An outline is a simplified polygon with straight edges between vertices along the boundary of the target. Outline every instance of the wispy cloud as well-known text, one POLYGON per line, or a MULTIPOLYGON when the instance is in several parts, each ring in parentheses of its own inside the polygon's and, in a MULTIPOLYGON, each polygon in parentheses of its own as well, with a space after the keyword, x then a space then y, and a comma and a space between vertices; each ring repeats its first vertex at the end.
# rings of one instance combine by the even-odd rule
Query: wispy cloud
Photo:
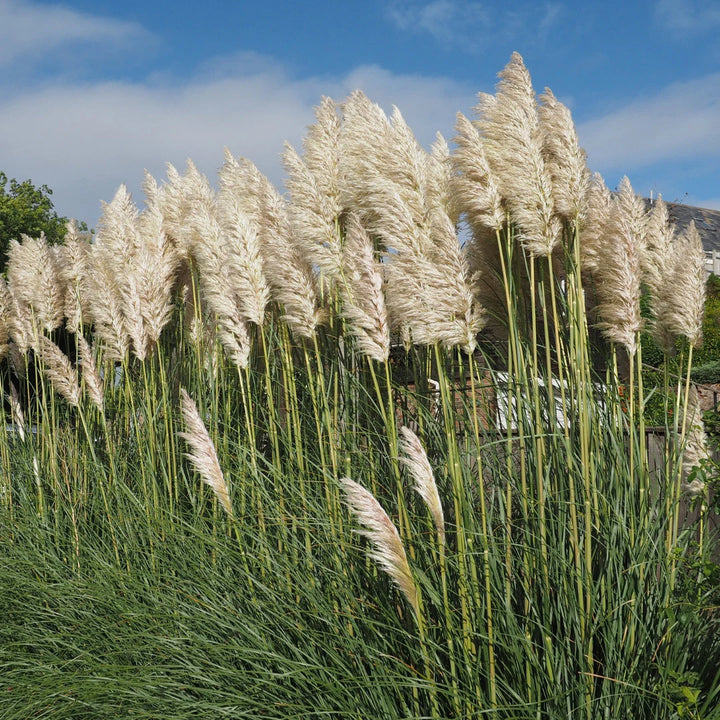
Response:
POLYGON ((685 34, 692 32, 708 32, 720 27, 720 7, 716 0, 658 0, 655 9, 655 17, 658 22, 669 30, 685 34))
POLYGON ((521 36, 526 39, 528 28, 535 28, 535 38, 543 40, 559 18, 562 5, 558 2, 514 4, 507 9, 498 9, 497 5, 469 0, 390 0, 386 8, 386 17, 401 31, 428 35, 443 46, 479 55, 488 42, 497 39, 504 41, 516 39, 521 36))
POLYGON ((606 115, 580 125, 579 136, 588 152, 590 163, 602 170, 616 169, 622 166, 643 166, 660 161, 684 158, 720 158, 720 73, 686 82, 672 84, 653 97, 641 99, 606 115))
POLYGON ((42 4, 25 0, 0 0, 0 71, 18 62, 33 64, 58 51, 71 48, 75 51, 88 47, 102 47, 104 52, 114 48, 132 43, 148 42, 153 36, 138 24, 81 13, 58 5, 42 4))
POLYGON ((466 44, 475 33, 484 36, 491 26, 491 14, 483 4, 469 0, 434 0, 430 2, 422 3, 404 0, 395 0, 387 7, 387 16, 401 30, 428 34, 443 45, 466 44))
POLYGON ((340 100, 359 87, 388 111, 396 103, 423 144, 431 143, 438 128, 451 134, 456 110, 468 111, 473 102, 473 89, 449 80, 395 74, 375 66, 360 67, 345 76, 297 79, 288 76, 276 61, 253 54, 242 54, 205 64, 196 76, 185 82, 159 77, 147 82, 64 83, 32 89, 11 98, 0 98, 0 154, 5 172, 12 177, 29 178, 53 187, 55 206, 63 214, 75 215, 94 225, 99 213, 101 199, 110 200, 119 184, 124 182, 137 193, 145 168, 158 177, 164 176, 166 161, 182 167, 189 156, 212 180, 223 159, 224 145, 237 155, 248 156, 280 186, 284 175, 280 159, 285 139, 299 146, 305 127, 313 121, 312 109, 325 94, 340 100))

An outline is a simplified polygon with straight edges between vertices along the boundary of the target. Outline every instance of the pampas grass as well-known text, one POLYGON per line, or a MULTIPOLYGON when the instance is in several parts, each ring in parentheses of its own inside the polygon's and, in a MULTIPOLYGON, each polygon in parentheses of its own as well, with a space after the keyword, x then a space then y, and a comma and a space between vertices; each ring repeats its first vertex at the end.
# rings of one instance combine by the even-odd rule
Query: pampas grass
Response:
POLYGON ((520 55, 514 52, 511 61, 499 74, 500 79, 494 100, 489 102, 481 100, 476 107, 478 126, 485 139, 485 153, 513 218, 521 230, 521 240, 532 256, 548 256, 560 240, 560 224, 555 216, 552 179, 543 155, 543 133, 539 121, 537 103, 529 74, 520 55))
POLYGON ((643 200, 635 194, 626 176, 622 181, 618 192, 613 199, 604 230, 605 234, 598 252, 598 265, 595 275, 595 289, 600 300, 596 308, 599 318, 597 326, 610 341, 625 347, 630 355, 634 355, 637 348, 638 335, 643 325, 640 308, 642 274, 642 260, 645 250, 645 210, 643 200))
POLYGON ((39 336, 35 345, 34 349, 41 361, 43 370, 50 381, 53 389, 74 407, 78 407, 81 393, 77 373, 67 356, 50 340, 44 336, 39 336))
POLYGON ((420 440, 410 428, 401 426, 399 450, 402 454, 401 461, 407 468, 414 481, 414 488, 423 499, 433 519, 441 544, 445 545, 445 525, 443 509, 434 474, 420 440))
POLYGON ((383 290, 382 266, 376 262, 373 244, 356 215, 349 215, 346 221, 346 236, 341 267, 344 281, 340 286, 340 293, 343 300, 343 316, 347 319, 350 332, 356 337, 359 350, 369 357, 380 362, 388 361, 390 349, 390 334, 383 290))
POLYGON ((342 478, 340 482, 345 494, 346 503, 364 529, 357 532, 369 540, 372 546, 369 556, 378 563, 405 597, 417 616, 419 611, 417 591, 405 550, 397 529, 385 511, 373 495, 359 484, 347 478, 342 478))
POLYGON ((163 182, 146 175, 144 211, 121 187, 91 242, 71 228, 64 250, 25 240, 16 246, 7 293, 0 284, 0 351, 4 348, 10 422, 0 427, 0 539, 10 561, 0 565, 0 656, 4 713, 14 720, 40 715, 185 717, 193 715, 453 718, 627 717, 671 720, 678 716, 677 682, 687 682, 695 714, 709 716, 720 697, 711 599, 694 581, 716 544, 708 528, 707 466, 689 375, 702 304, 701 254, 693 231, 675 239, 660 204, 649 215, 626 181, 615 195, 587 173, 569 113, 548 90, 538 101, 521 58, 513 55, 494 96, 481 96, 477 123, 458 115, 454 149, 439 136, 425 149, 396 108, 390 116, 359 91, 340 104, 324 98, 300 152, 286 148, 289 194, 283 197, 251 161, 226 153, 217 188, 190 162, 182 173, 170 166, 163 182), (654 327, 663 327, 683 377, 666 384, 666 442, 651 464, 645 443, 638 304, 643 283, 650 289, 654 327), (700 493, 697 525, 681 509, 682 490, 700 493), (23 252, 52 269, 39 284, 40 268, 16 262, 23 252), (113 707, 96 689, 113 679, 113 707), (601 322, 604 336, 587 328, 601 322))
POLYGON ((185 390, 181 388, 180 393, 182 415, 186 430, 177 434, 185 440, 191 449, 186 455, 206 485, 211 488, 215 496, 229 517, 233 517, 233 510, 228 488, 224 475, 220 467, 214 445, 202 420, 195 404, 185 390))

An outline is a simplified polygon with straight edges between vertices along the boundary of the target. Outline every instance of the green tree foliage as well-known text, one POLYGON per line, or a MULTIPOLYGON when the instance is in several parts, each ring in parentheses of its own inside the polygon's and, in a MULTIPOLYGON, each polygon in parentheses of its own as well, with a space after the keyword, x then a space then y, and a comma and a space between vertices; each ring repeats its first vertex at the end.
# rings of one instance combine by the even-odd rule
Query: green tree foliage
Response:
MULTIPOLYGON (((707 295, 703 325, 703 343, 696 353, 696 367, 720 360, 720 277, 713 274, 709 278, 707 284, 707 295)), ((715 382, 720 382, 720 372, 718 378, 715 382)))
POLYGON ((36 188, 29 179, 21 182, 14 179, 9 179, 5 173, 0 171, 0 270, 4 269, 7 258, 7 252, 12 239, 20 240, 22 235, 37 237, 43 232, 50 243, 57 243, 63 240, 66 230, 67 218, 57 216, 51 199, 52 191, 46 184, 36 188))

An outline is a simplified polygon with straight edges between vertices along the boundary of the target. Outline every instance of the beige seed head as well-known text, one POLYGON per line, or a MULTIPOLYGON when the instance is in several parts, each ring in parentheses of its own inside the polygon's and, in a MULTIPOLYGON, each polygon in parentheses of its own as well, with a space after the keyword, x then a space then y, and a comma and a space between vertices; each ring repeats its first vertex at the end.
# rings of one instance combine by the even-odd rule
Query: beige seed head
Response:
POLYGON ((369 556, 378 563, 404 595, 417 615, 419 611, 417 593, 415 585, 402 541, 395 526, 375 497, 362 486, 348 478, 339 480, 345 493, 345 502, 360 524, 367 528, 358 532, 368 538, 372 546, 369 556))
POLYGON ((547 168, 551 177, 555 212, 564 220, 574 225, 583 222, 585 210, 585 203, 590 176, 587 166, 585 150, 580 148, 576 130, 569 109, 557 100, 550 89, 546 88, 544 94, 540 96, 539 117, 542 140, 542 150, 547 168))
POLYGON ((662 279, 655 290, 653 306, 655 316, 654 335, 667 351, 671 350, 677 337, 684 335, 692 345, 697 346, 702 342, 702 330, 706 289, 705 254, 699 234, 693 222, 674 239, 668 251, 662 270, 662 279))
POLYGON ((433 518, 441 545, 445 546, 445 527, 443 510, 433 471, 421 442, 414 432, 407 427, 401 427, 399 448, 402 455, 400 459, 403 465, 407 467, 414 482, 414 488, 425 502, 433 518))
POLYGON ((289 217, 287 204, 269 180, 249 160, 242 158, 236 160, 228 152, 224 169, 232 170, 233 182, 238 189, 233 195, 241 210, 257 225, 265 275, 271 289, 272 296, 284 309, 284 318, 294 335, 311 339, 324 314, 320 307, 317 280, 312 267, 305 258, 295 239, 289 217))
POLYGON ((383 288, 383 279, 380 264, 376 262, 372 240, 365 231, 356 215, 350 214, 346 221, 346 237, 342 262, 342 281, 339 286, 343 304, 343 315, 348 320, 350 332, 356 337, 360 351, 369 357, 380 362, 388 361, 390 349, 390 334, 383 288))
POLYGON ((79 353, 79 363, 82 368, 82 377, 88 396, 102 414, 104 411, 104 396, 102 380, 97 370, 94 357, 94 353, 85 339, 82 335, 78 334, 76 337, 79 353))
POLYGON ((481 97, 476 109, 478 116, 478 127, 485 141, 485 153, 514 222, 520 227, 521 240, 531 255, 546 256, 551 254, 561 237, 561 225, 555 214, 551 177, 542 153, 543 137, 538 116, 537 103, 529 74, 520 55, 515 52, 509 63, 499 74, 500 79, 494 101, 481 97))
POLYGON ((262 252, 260 224, 243 207, 245 200, 237 194, 242 178, 242 167, 229 155, 220 174, 220 187, 217 203, 217 215, 224 242, 230 281, 244 316, 247 320, 260 326, 264 323, 265 310, 270 300, 270 288, 266 277, 262 252), (235 178, 237 171, 241 174, 240 179, 235 178))
POLYGON ((48 378, 55 392, 65 398, 69 404, 76 408, 79 404, 81 392, 77 374, 70 361, 60 348, 45 336, 40 335, 34 345, 34 349, 41 361, 43 371, 48 378))
POLYGON ((64 313, 64 297, 65 289, 59 270, 57 256, 43 234, 38 238, 23 236, 22 243, 11 241, 8 251, 7 273, 8 285, 17 303, 31 320, 33 326, 51 332, 62 324, 64 313))
POLYGON ((193 401, 185 390, 181 388, 181 409, 186 431, 177 434, 187 442, 191 450, 186 456, 205 484, 209 486, 229 516, 233 517, 233 512, 227 484, 219 464, 214 445, 193 401))
POLYGON ((317 122, 310 126, 303 143, 304 155, 300 156, 291 145, 286 144, 283 159, 288 175, 286 184, 291 200, 288 210, 294 236, 307 261, 317 266, 324 275, 333 280, 337 278, 342 260, 342 240, 339 221, 342 211, 339 186, 340 156, 340 121, 335 103, 329 98, 323 98, 321 105, 315 109, 317 122))
MULTIPOLYGON (((690 394, 688 407, 687 428, 685 432, 682 460, 683 473, 686 478, 694 468, 698 466, 705 460, 712 459, 702 419, 702 412, 700 407, 698 393, 693 389, 690 394)), ((684 488, 692 494, 697 494, 704 490, 705 483, 697 480, 684 488)))
POLYGON ((454 139, 456 147, 452 160, 455 173, 451 180, 453 201, 457 207, 457 213, 465 215, 472 229, 480 235, 484 235, 486 230, 500 230, 504 224, 506 215, 498 186, 487 161, 481 136, 474 124, 463 113, 458 113, 456 123, 456 135, 454 139))
POLYGON ((605 225, 602 243, 598 248, 598 267, 594 275, 596 279, 595 288, 600 302, 595 309, 599 318, 597 326, 609 341, 624 346, 631 355, 636 353, 638 335, 643 325, 640 309, 642 270, 642 260, 645 249, 645 212, 644 201, 635 194, 626 176, 621 182, 618 192, 613 197, 610 211, 605 225))

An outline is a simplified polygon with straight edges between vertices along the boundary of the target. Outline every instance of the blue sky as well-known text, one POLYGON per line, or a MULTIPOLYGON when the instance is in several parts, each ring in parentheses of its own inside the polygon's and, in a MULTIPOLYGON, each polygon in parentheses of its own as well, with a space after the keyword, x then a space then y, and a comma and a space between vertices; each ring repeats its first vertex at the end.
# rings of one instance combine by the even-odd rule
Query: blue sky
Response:
POLYGON ((324 94, 340 100, 359 87, 388 111, 397 104, 423 144, 431 142, 437 130, 452 138, 455 112, 470 113, 477 91, 492 92, 499 72, 515 50, 523 55, 538 93, 547 85, 571 109, 592 170, 600 171, 611 188, 627 173, 636 191, 720 210, 720 0, 583 1, 363 0, 301 2, 190 0, 68 0, 62 3, 36 0, 0 0, 0 169, 13 177, 51 186, 57 212, 96 224, 103 200, 110 200, 119 183, 126 183, 139 201, 144 168, 161 179, 168 161, 181 168, 189 156, 212 180, 227 148, 251 159, 281 187, 284 178, 280 158, 284 140, 299 145, 314 108, 324 94))

